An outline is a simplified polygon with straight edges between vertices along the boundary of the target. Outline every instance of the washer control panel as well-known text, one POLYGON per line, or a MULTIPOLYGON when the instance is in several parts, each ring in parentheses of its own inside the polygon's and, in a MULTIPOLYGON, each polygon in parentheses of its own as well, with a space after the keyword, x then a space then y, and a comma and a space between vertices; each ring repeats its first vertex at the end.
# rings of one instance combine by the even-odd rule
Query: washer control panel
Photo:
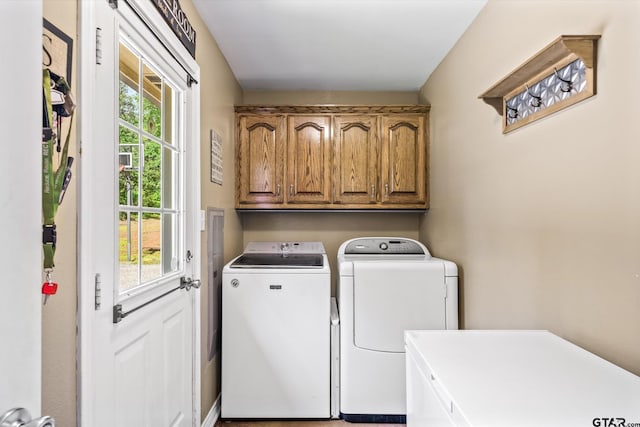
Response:
POLYGON ((243 253, 268 253, 272 254, 276 253, 281 254, 326 254, 325 249, 322 242, 303 242, 281 241, 268 241, 266 242, 249 242, 245 248, 243 253))
POLYGON ((385 254, 408 255, 425 255, 425 250, 421 244, 411 239, 363 238, 361 239, 356 239, 347 244, 344 251, 345 254, 385 254))

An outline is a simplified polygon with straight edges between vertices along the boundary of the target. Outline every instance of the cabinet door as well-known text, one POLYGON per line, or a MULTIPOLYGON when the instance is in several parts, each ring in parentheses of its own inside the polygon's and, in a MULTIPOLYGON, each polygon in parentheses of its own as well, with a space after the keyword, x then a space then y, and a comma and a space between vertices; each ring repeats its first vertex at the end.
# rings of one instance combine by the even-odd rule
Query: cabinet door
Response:
POLYGON ((317 116, 291 115, 288 119, 287 185, 287 203, 330 203, 331 173, 330 124, 331 116, 317 116))
POLYGON ((426 120, 424 115, 390 115, 382 117, 381 176, 382 193, 381 202, 387 204, 412 204, 426 206, 426 120))
POLYGON ((250 116, 239 116, 238 123, 238 130, 237 163, 238 168, 237 199, 240 208, 244 204, 283 204, 283 170, 285 142, 285 116, 250 116))
POLYGON ((334 182, 335 202, 343 204, 360 204, 375 203, 379 192, 377 181, 378 169, 378 154, 379 144, 377 126, 377 116, 335 116, 334 121, 334 161, 335 165, 334 182))

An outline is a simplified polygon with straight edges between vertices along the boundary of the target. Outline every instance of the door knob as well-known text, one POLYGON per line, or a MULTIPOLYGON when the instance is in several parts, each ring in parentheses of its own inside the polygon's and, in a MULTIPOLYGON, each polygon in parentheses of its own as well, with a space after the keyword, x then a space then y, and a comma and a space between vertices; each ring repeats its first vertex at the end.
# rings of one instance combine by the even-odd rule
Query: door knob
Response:
POLYGON ((29 411, 24 408, 13 408, 0 416, 0 427, 55 427, 55 420, 49 416, 44 416, 36 419, 32 419, 29 411))
POLYGON ((44 417, 37 418, 26 424, 22 427, 55 427, 55 422, 53 418, 49 416, 42 416, 44 417))

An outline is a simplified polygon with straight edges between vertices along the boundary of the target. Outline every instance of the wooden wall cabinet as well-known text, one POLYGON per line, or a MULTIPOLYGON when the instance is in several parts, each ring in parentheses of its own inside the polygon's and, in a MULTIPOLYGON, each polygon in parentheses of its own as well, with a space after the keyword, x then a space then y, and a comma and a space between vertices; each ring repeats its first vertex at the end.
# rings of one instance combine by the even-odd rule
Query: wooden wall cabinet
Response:
POLYGON ((379 143, 377 118, 373 116, 334 116, 334 123, 334 176, 333 180, 334 192, 334 203, 343 205, 356 204, 373 204, 377 202, 378 178, 378 161, 379 143))
POLYGON ((287 158, 286 158, 288 191, 287 196, 287 202, 292 204, 307 203, 327 204, 331 202, 330 190, 331 186, 331 147, 330 128, 331 116, 326 116, 289 115, 288 122, 287 158))
POLYGON ((386 204, 412 204, 421 205, 426 203, 426 155, 425 126, 424 116, 413 115, 409 116, 405 115, 389 116, 382 116, 382 129, 383 134, 381 148, 381 188, 382 192, 381 203, 386 204))
POLYGON ((324 209, 329 210, 378 209, 423 210, 428 207, 428 105, 408 106, 237 106, 237 165, 236 208, 250 210, 275 209, 285 210, 324 209))
POLYGON ((236 197, 237 203, 251 205, 270 204, 268 205, 281 204, 285 201, 283 189, 284 183, 284 156, 286 136, 285 115, 258 116, 250 115, 238 117, 238 124, 237 151, 236 155, 238 176, 236 182, 236 197))

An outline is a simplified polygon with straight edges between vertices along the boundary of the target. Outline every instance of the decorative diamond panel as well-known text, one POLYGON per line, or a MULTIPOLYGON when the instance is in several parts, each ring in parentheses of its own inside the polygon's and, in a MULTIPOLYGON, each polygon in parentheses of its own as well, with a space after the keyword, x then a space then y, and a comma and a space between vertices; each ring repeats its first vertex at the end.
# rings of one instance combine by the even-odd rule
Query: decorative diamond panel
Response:
POLYGON ((585 64, 580 58, 573 62, 545 77, 538 82, 530 86, 525 86, 524 90, 512 97, 506 101, 506 113, 505 117, 507 126, 514 124, 522 120, 559 102, 585 91, 586 87, 586 68, 585 64))

